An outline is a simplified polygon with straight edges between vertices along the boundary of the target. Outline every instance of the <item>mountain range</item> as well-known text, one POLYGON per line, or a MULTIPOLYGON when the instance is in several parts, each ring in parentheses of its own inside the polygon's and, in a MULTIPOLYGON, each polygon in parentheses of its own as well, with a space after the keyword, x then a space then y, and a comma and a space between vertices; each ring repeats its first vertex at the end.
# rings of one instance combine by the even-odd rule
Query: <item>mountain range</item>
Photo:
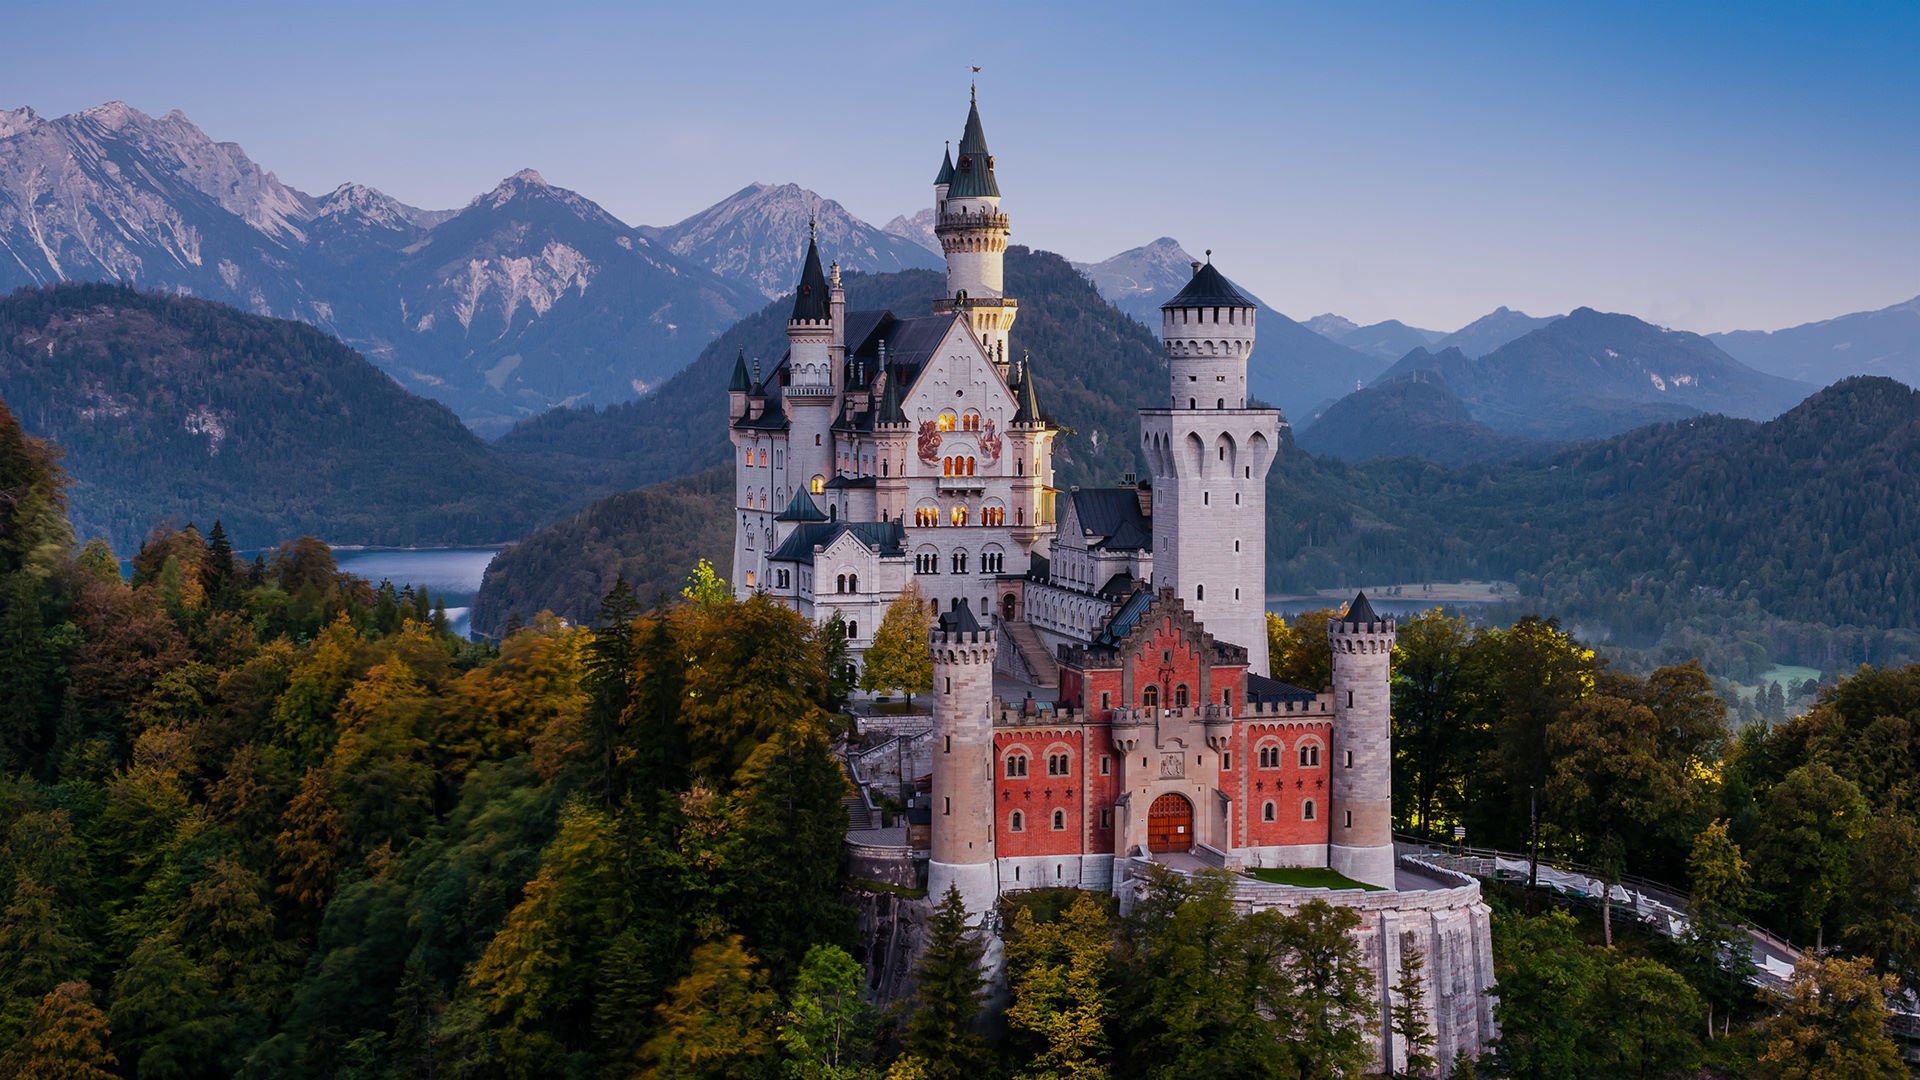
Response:
POLYGON ((1852 374, 1884 375, 1911 385, 1920 385, 1920 296, 1876 311, 1860 312, 1771 332, 1738 331, 1708 335, 1726 352, 1753 366, 1782 376, 1823 385, 1852 374))
POLYGON ((1644 425, 1712 413, 1761 421, 1784 413, 1817 387, 1769 375, 1742 364, 1701 335, 1665 330, 1629 316, 1580 308, 1477 358, 1453 345, 1436 353, 1424 347, 1414 349, 1365 388, 1330 407, 1300 436, 1303 447, 1352 460, 1404 453, 1452 463, 1510 456, 1525 449, 1524 440, 1559 442, 1603 438, 1644 425))

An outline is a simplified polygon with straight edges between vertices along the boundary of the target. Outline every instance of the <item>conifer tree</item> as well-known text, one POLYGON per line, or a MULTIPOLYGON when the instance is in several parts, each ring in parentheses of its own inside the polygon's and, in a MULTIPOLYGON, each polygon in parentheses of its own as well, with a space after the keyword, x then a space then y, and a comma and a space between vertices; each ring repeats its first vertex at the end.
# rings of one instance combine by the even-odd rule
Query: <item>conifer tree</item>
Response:
POLYGON ((1768 686, 1766 713, 1768 721, 1776 723, 1784 722, 1786 715, 1786 706, 1785 697, 1780 681, 1771 681, 1768 686))
POLYGON ((1424 955, 1417 946, 1409 944, 1402 948, 1400 977, 1391 988, 1392 995, 1388 1015, 1392 1032, 1398 1037, 1405 1061, 1404 1070, 1397 1075, 1411 1078, 1426 1078, 1432 1075, 1439 1062, 1433 1057, 1434 1035, 1427 1018, 1427 1005, 1424 975, 1425 965, 1424 955))
POLYGON ((107 1018, 91 999, 91 989, 86 982, 63 982, 44 997, 33 1014, 20 1041, 0 1062, 0 1068, 7 1068, 8 1075, 37 1080, 116 1080, 117 1057, 107 1048, 110 1031, 107 1018))
POLYGON ((987 1066, 985 1041, 971 1028, 985 1000, 980 967, 985 948, 969 927, 967 911, 957 888, 950 885, 929 921, 926 951, 917 970, 919 989, 906 1032, 906 1049, 928 1080, 978 1080, 987 1066))
POLYGON ((910 703, 913 695, 930 691, 932 687, 932 660, 927 648, 932 622, 926 603, 915 582, 910 584, 888 608, 865 655, 859 685, 870 692, 901 691, 910 703))
POLYGON ((235 573, 233 548, 221 521, 217 519, 206 541, 206 550, 200 566, 203 589, 210 603, 217 608, 231 607, 234 598, 231 588, 235 573))
POLYGON ((1112 926, 1105 910, 1089 893, 1081 892, 1057 919, 1037 924, 1031 908, 1023 907, 1015 914, 1007 951, 1012 1000, 1006 1016, 1015 1037, 1031 1045, 1016 1055, 1021 1064, 1014 1073, 1018 1080, 1102 1080, 1110 1074, 1107 1026, 1110 1005, 1107 978, 1112 942, 1112 926))
POLYGON ((694 951, 690 973, 674 986, 667 1001, 657 1007, 662 1030, 644 1047, 643 1056, 655 1066, 655 1075, 683 1080, 749 1080, 773 1076, 776 1044, 772 1028, 778 1000, 738 936, 703 945, 694 951))

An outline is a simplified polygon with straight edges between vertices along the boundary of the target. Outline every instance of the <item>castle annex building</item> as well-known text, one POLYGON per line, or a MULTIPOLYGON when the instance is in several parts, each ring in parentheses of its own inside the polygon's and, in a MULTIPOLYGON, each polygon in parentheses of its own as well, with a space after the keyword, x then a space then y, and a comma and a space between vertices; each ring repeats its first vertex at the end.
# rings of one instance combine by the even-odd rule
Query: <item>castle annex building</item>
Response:
MULTIPOLYGON (((763 375, 737 359, 728 390, 736 481, 735 589, 770 594, 818 621, 840 615, 856 656, 870 643, 888 605, 914 582, 934 611, 932 716, 849 762, 864 783, 863 760, 883 760, 928 827, 916 836, 856 838, 863 850, 922 867, 929 896, 956 889, 976 916, 989 923, 1002 894, 1035 887, 1111 890, 1128 906, 1154 864, 1179 872, 1324 866, 1377 891, 1307 889, 1236 877, 1236 901, 1246 908, 1292 908, 1318 897, 1358 908, 1377 987, 1391 987, 1406 948, 1427 957, 1433 1025, 1443 1061, 1492 1039, 1489 917, 1475 881, 1396 856, 1391 831, 1390 671, 1396 624, 1360 595, 1329 628, 1333 685, 1306 689, 1269 679, 1264 590, 1266 478, 1280 444, 1278 411, 1249 407, 1246 371, 1256 343, 1255 305, 1209 262, 1161 310, 1168 394, 1141 414, 1140 447, 1152 484, 1056 491, 1052 450, 1060 429, 1045 416, 1029 357, 1009 344, 1019 303, 1005 292, 1002 264, 1010 229, 976 102, 934 182, 935 229, 947 257, 946 292, 925 315, 847 311, 837 263, 826 268, 810 240, 780 362, 763 375)), ((1378 1049, 1383 1063, 1404 1060, 1389 1034, 1378 1049)))

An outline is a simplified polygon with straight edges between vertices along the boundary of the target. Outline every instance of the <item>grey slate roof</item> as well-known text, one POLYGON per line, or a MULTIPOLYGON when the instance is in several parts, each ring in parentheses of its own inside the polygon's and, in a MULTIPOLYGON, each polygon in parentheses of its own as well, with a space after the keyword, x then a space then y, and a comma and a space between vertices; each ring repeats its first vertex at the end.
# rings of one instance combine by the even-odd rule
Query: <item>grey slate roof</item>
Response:
POLYGON ((943 162, 934 181, 935 185, 950 185, 954 175, 954 168, 950 144, 943 153, 943 162))
POLYGON ((1292 700, 1299 701, 1311 701, 1316 695, 1312 692, 1296 686, 1249 672, 1247 676, 1247 695, 1250 701, 1259 702, 1271 702, 1292 700))
POLYGON ((993 172, 993 159, 988 150, 976 102, 971 104, 959 150, 959 155, 947 194, 948 199, 970 197, 998 197, 1000 193, 993 172))
POLYGON ((769 560, 813 565, 814 548, 828 546, 846 532, 854 532, 867 547, 879 547, 882 557, 905 556, 905 531, 899 522, 820 522, 799 525, 771 556, 769 560))
POLYGON ((1256 308, 1255 304, 1243 294, 1208 261, 1198 269, 1187 284, 1172 298, 1161 305, 1162 310, 1193 307, 1213 307, 1256 308))
POLYGON ((1036 381, 1032 373, 1030 360, 1023 355, 1017 387, 1012 387, 1016 403, 1016 412, 1012 420, 1013 424, 1046 424, 1037 402, 1036 381))
POLYGON ((828 520, 828 515, 821 511, 813 501, 805 487, 799 487, 795 491, 787 507, 775 517, 775 521, 788 522, 823 522, 828 520))
POLYGON ((943 633, 971 633, 980 631, 982 627, 973 613, 967 600, 962 599, 955 608, 941 615, 939 619, 939 628, 943 633))
POLYGON ((1071 491, 1073 506, 1084 536, 1088 534, 1098 538, 1090 547, 1113 551, 1137 550, 1150 547, 1152 540, 1150 519, 1141 511, 1138 494, 1133 488, 1094 488, 1071 491))
POLYGON ((825 275, 821 266, 817 244, 810 235, 801 278, 796 291, 793 311, 791 319, 795 321, 822 321, 829 317, 829 294, 825 275))

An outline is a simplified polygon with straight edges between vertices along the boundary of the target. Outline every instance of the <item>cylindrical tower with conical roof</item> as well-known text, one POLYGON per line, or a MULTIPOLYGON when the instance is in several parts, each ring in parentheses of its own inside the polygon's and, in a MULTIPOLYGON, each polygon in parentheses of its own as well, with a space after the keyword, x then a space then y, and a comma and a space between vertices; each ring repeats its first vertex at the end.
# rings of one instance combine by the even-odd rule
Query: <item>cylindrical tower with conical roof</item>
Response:
POLYGON ((1008 216, 1000 211, 1000 191, 978 111, 977 96, 971 102, 965 129, 950 171, 944 164, 936 182, 935 231, 947 260, 947 294, 935 306, 937 312, 966 311, 977 335, 987 346, 989 357, 1006 372, 1008 335, 1017 314, 1017 302, 1004 292, 1004 257, 1010 233, 1008 216))
POLYGON ((1395 885, 1392 830, 1391 665, 1396 629, 1394 619, 1377 614, 1363 593, 1358 594, 1343 616, 1329 623, 1334 700, 1329 777, 1329 868, 1358 881, 1390 889, 1395 885))
POLYGON ((928 897, 937 903, 951 886, 957 889, 975 920, 991 911, 998 898, 994 835, 994 755, 991 718, 996 632, 982 625, 964 600, 941 617, 928 639, 934 670, 933 707, 935 740, 931 782, 931 846, 928 880, 928 897))

